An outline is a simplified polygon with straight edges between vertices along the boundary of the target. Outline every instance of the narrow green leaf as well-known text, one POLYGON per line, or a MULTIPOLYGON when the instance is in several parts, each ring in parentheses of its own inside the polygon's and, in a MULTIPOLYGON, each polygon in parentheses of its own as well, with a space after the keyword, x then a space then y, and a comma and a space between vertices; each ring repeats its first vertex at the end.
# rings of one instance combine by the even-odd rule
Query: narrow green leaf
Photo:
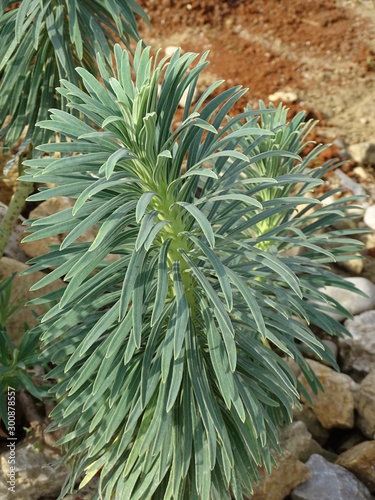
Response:
POLYGON ((188 303, 186 298, 185 291, 183 283, 181 276, 180 267, 180 261, 174 261, 172 273, 175 292, 176 294, 177 316, 174 335, 174 356, 175 360, 178 358, 184 342, 186 328, 188 323, 189 311, 188 303))
POLYGON ((169 238, 163 242, 159 255, 158 272, 157 292, 156 293, 155 302, 152 314, 151 323, 152 327, 158 320, 162 312, 164 306, 168 291, 168 269, 167 264, 168 252, 172 239, 169 238))
POLYGON ((180 201, 182 202, 177 202, 177 204, 183 207, 193 216, 200 226, 209 243, 212 249, 215 245, 215 238, 213 230, 210 223, 202 212, 195 206, 189 203, 180 201))
POLYGON ((194 275, 206 293, 207 297, 212 305, 222 333, 226 348, 231 369, 234 373, 236 366, 237 354, 237 350, 234 338, 234 330, 230 319, 222 303, 216 293, 207 279, 197 266, 190 259, 182 249, 181 253, 186 261, 190 266, 194 275))
POLYGON ((208 258, 211 264, 216 272, 223 292, 226 300, 229 312, 231 311, 233 306, 233 299, 231 287, 229 281, 225 267, 215 253, 200 240, 193 235, 188 233, 189 238, 196 243, 199 247, 205 254, 208 258))
POLYGON ((124 280, 122 288, 120 303, 120 319, 123 319, 125 317, 135 283, 137 277, 143 265, 146 253, 146 252, 143 246, 139 250, 135 250, 132 254, 124 280))
POLYGON ((141 220, 150 202, 156 194, 153 192, 145 192, 147 193, 143 193, 141 197, 139 198, 136 209, 136 221, 138 224, 141 220))

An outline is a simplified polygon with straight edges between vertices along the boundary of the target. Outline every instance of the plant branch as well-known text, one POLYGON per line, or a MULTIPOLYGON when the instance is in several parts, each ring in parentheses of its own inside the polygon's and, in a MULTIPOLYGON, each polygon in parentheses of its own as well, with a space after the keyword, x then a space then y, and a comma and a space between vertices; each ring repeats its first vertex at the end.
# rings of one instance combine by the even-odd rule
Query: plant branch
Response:
POLYGON ((33 189, 33 184, 19 180, 17 184, 16 190, 12 197, 6 213, 4 217, 0 226, 0 258, 4 257, 3 256, 6 245, 13 230, 16 226, 18 218, 25 204, 27 197, 32 193, 33 189))

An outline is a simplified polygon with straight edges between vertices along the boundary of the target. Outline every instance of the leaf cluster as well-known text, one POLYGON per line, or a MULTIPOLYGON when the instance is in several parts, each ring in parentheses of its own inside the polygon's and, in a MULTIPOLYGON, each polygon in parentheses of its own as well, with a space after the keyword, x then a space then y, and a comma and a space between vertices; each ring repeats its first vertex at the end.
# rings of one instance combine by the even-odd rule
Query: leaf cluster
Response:
POLYGON ((0 137, 5 137, 5 147, 12 147, 27 128, 24 144, 39 144, 47 141, 53 137, 53 133, 35 127, 35 122, 48 118, 48 108, 53 107, 64 108, 65 104, 60 95, 54 92, 62 77, 79 84, 75 68, 78 64, 96 74, 96 53, 100 51, 106 64, 111 64, 111 48, 118 37, 130 49, 130 39, 139 40, 139 36, 135 16, 139 15, 148 23, 148 19, 145 13, 134 0, 24 0, 20 2, 13 0, 3 0, 0 5, 0 137))
POLYGON ((353 286, 331 272, 328 263, 351 257, 361 244, 350 237, 351 231, 333 228, 336 222, 352 214, 351 197, 325 207, 323 200, 332 192, 315 199, 307 196, 334 165, 330 162, 318 168, 307 168, 322 149, 320 145, 302 160, 306 136, 313 125, 300 114, 287 124, 285 108, 246 109, 240 115, 229 117, 230 110, 246 90, 236 87, 217 94, 218 82, 210 86, 195 104, 191 103, 199 75, 206 65, 206 54, 199 59, 196 54, 176 52, 171 59, 150 58, 150 49, 138 45, 132 66, 127 52, 115 45, 116 77, 112 76, 99 61, 101 83, 87 69, 78 69, 84 90, 65 79, 58 91, 86 121, 56 108, 39 126, 61 136, 61 142, 39 146, 45 157, 24 162, 28 173, 21 180, 53 184, 28 198, 37 202, 61 195, 76 200, 73 207, 41 219, 31 221, 27 241, 68 232, 60 247, 32 260, 28 271, 54 269, 33 287, 38 289, 61 277, 67 286, 32 302, 59 301, 44 316, 39 327, 44 353, 56 366, 48 375, 57 381, 52 391, 58 403, 52 413, 52 428, 66 428, 62 441, 72 471, 61 498, 84 471, 83 485, 99 472, 99 495, 106 499, 176 498, 227 499, 251 492, 261 464, 269 474, 279 452, 278 427, 292 419, 292 409, 299 406, 299 392, 305 392, 286 361, 289 356, 299 365, 315 393, 321 385, 303 356, 312 353, 337 367, 331 354, 309 328, 315 324, 334 336, 348 333, 329 313, 343 307, 329 299, 320 288, 331 284, 354 290, 353 286), (178 104, 185 90, 189 94, 181 124, 173 124, 178 104), (100 227, 94 242, 77 242, 77 238, 93 225, 100 227))

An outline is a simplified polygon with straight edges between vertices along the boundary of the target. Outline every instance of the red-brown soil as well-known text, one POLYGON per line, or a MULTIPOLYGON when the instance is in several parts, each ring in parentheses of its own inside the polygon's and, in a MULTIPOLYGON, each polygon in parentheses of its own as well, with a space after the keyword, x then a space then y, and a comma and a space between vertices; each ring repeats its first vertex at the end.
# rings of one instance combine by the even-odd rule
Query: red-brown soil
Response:
MULTIPOLYGON (((319 118, 320 125, 311 138, 319 142, 330 142, 341 133, 339 128, 331 129, 330 118, 337 114, 338 106, 352 104, 350 92, 354 89, 372 87, 375 81, 374 22, 368 11, 363 12, 361 1, 307 0, 212 0, 139 0, 150 17, 152 30, 142 28, 141 33, 145 41, 156 49, 160 47, 179 46, 184 50, 202 53, 209 49, 210 64, 205 72, 212 77, 207 80, 226 79, 219 91, 239 84, 249 88, 248 92, 235 106, 231 113, 242 111, 248 101, 255 107, 260 99, 268 103, 269 95, 281 90, 293 91, 299 96, 296 103, 287 103, 291 116, 302 109, 307 110, 307 118, 319 118)), ((324 154, 324 159, 338 156, 338 148, 334 146, 324 154)), ((352 162, 344 168, 351 175, 352 162)), ((362 124, 357 124, 357 135, 362 124)))

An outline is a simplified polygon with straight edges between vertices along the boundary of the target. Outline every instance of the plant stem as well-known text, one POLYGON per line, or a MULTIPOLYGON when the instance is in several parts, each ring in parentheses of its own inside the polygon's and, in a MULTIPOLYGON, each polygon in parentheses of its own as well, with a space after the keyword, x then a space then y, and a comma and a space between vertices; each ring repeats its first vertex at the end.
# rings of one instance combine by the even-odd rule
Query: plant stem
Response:
POLYGON ((12 197, 6 213, 4 217, 0 226, 0 258, 2 258, 4 253, 5 248, 11 234, 17 223, 18 218, 22 210, 26 200, 33 190, 33 183, 26 182, 22 181, 18 181, 16 189, 12 197))

